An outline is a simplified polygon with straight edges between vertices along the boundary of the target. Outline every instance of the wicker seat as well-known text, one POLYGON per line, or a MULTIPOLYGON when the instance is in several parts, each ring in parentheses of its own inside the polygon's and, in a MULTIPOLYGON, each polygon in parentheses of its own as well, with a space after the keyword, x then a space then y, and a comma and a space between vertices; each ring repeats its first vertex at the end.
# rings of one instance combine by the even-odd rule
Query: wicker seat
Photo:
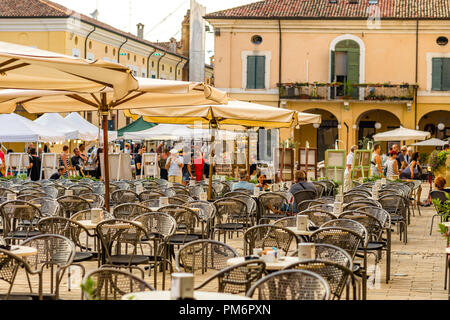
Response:
MULTIPOLYGON (((73 264, 73 260, 75 256, 75 246, 71 240, 63 236, 55 234, 43 234, 28 239, 21 244, 24 246, 32 247, 37 250, 37 254, 32 258, 28 258, 27 261, 30 267, 35 270, 41 270, 43 276, 44 265, 47 267, 53 266, 52 267, 44 270, 50 270, 50 280, 51 278, 50 294, 54 296, 55 300, 59 299, 59 288, 65 272, 68 267, 73 264), (56 272, 53 274, 55 268, 56 266, 56 272)), ((43 289, 42 276, 39 282, 40 289, 39 290, 42 295, 43 289)), ((29 282, 30 289, 31 291, 31 285, 29 282)))
POLYGON ((85 194, 80 194, 80 197, 87 200, 91 200, 94 201, 90 203, 92 209, 93 208, 103 208, 105 204, 105 200, 103 196, 98 194, 92 193, 83 193, 85 194))
POLYGON ((296 250, 299 240, 295 233, 288 229, 283 227, 268 224, 266 225, 259 225, 249 228, 244 234, 244 254, 248 255, 252 253, 254 248, 270 248, 275 247, 279 250, 283 251, 285 255, 287 255, 293 243, 296 250))
POLYGON ((259 280, 251 287, 247 293, 247 296, 254 299, 263 300, 328 300, 330 297, 330 288, 326 280, 316 273, 305 270, 282 270, 284 271, 275 272, 259 280))
POLYGON ((59 203, 64 217, 69 218, 75 213, 83 210, 90 209, 91 207, 88 201, 78 196, 64 196, 57 198, 58 203, 59 203))
POLYGON ((284 195, 277 193, 263 193, 258 197, 258 201, 260 205, 260 210, 261 214, 260 218, 258 222, 260 224, 264 223, 268 223, 272 220, 276 220, 287 216, 287 211, 282 212, 282 209, 288 208, 288 201, 284 195))
POLYGON ((120 189, 115 191, 111 193, 111 205, 115 206, 120 204, 127 203, 137 203, 139 202, 139 198, 137 193, 133 191, 120 189))
POLYGON ((251 260, 228 267, 225 268, 212 275, 195 288, 195 290, 199 290, 216 279, 218 280, 217 291, 218 292, 234 294, 245 294, 255 282, 259 280, 264 274, 266 264, 260 260, 257 261, 251 260))
POLYGON ((214 205, 216 209, 215 218, 215 224, 213 228, 213 240, 214 238, 214 234, 218 232, 218 239, 220 242, 220 234, 223 233, 224 235, 224 241, 226 244, 226 235, 227 233, 231 234, 235 232, 237 233, 241 232, 244 233, 246 229, 250 226, 249 222, 247 206, 245 202, 239 199, 235 198, 222 198, 215 201, 214 205))
POLYGON ((118 205, 113 208, 112 215, 113 213, 114 218, 119 219, 133 220, 136 217, 145 213, 151 212, 151 209, 141 204, 135 203, 124 203, 118 205))
POLYGON ((41 217, 40 209, 35 205, 29 202, 18 200, 4 202, 0 206, 0 214, 2 218, 3 226, 3 236, 8 243, 15 243, 40 234, 38 230, 35 229, 35 224, 41 217))
POLYGON ((407 241, 407 208, 403 197, 399 195, 395 194, 386 194, 388 195, 381 196, 378 200, 384 210, 385 210, 390 214, 391 218, 391 223, 397 225, 397 228, 400 234, 400 240, 402 240, 402 234, 403 236, 403 241, 406 245, 407 241))
POLYGON ((101 269, 94 270, 90 272, 84 277, 83 282, 84 286, 86 287, 88 281, 93 280, 96 285, 93 293, 85 292, 84 293, 87 299, 92 300, 121 300, 123 296, 129 293, 145 291, 151 291, 155 290, 151 286, 141 279, 130 273, 124 271, 111 268, 99 268, 101 269))

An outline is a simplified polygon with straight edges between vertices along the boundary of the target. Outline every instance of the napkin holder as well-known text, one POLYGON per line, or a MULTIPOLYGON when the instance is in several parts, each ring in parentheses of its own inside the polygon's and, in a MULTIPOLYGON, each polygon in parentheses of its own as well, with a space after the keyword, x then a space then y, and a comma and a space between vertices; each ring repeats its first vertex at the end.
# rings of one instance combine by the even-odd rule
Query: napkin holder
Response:
POLYGON ((175 300, 192 299, 194 298, 194 275, 191 273, 172 273, 171 278, 171 300, 175 300))

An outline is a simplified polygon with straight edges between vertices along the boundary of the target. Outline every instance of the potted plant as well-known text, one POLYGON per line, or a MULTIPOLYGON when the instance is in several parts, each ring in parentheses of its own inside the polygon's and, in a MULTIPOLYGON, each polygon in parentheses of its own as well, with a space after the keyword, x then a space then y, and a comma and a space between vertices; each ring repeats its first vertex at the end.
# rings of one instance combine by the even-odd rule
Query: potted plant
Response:
MULTIPOLYGON (((432 202, 435 207, 437 212, 441 213, 441 221, 445 222, 449 221, 450 217, 450 194, 446 193, 445 194, 447 198, 448 199, 444 202, 443 202, 438 199, 432 199, 432 202)), ((448 228, 443 224, 439 222, 439 229, 438 231, 447 239, 447 243, 449 243, 449 237, 450 237, 448 228)))
POLYGON ((352 94, 354 90, 354 88, 351 83, 347 80, 344 87, 344 94, 343 98, 346 99, 352 99, 352 94))

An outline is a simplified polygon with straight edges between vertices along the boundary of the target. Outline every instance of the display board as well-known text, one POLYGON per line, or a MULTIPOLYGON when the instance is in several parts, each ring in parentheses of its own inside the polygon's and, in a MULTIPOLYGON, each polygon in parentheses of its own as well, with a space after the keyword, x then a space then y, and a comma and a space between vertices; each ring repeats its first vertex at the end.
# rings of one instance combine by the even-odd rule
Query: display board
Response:
POLYGON ((49 179, 52 174, 57 172, 57 154, 53 153, 43 153, 41 156, 41 171, 40 176, 46 178, 44 179, 49 179))
MULTIPOLYGON (((111 180, 132 180, 132 175, 131 166, 129 154, 123 153, 109 153, 109 174, 111 180)), ((101 155, 100 160, 102 177, 104 177, 105 171, 104 161, 104 157, 101 155)))
POLYGON ((325 163, 326 175, 329 180, 335 180, 338 184, 343 185, 344 181, 345 163, 345 150, 328 149, 325 153, 325 163))
POLYGON ((315 148, 299 148, 297 154, 298 164, 297 169, 299 170, 303 170, 307 173, 307 177, 310 181, 312 177, 316 181, 318 176, 317 153, 317 149, 315 148))
MULTIPOLYGON (((352 168, 352 174, 351 181, 355 180, 355 179, 368 177, 370 173, 371 159, 371 151, 369 150, 355 150, 354 153, 352 168)), ((353 182, 352 182, 352 186, 353 186, 353 182)))
POLYGON ((159 170, 157 159, 158 154, 154 153, 143 153, 142 156, 142 166, 143 170, 141 170, 141 174, 140 177, 136 176, 136 179, 140 178, 141 179, 150 177, 159 178, 159 170))
POLYGON ((295 153, 294 149, 290 148, 278 148, 279 162, 278 170, 280 173, 280 177, 282 181, 291 181, 294 179, 295 157, 295 153))
POLYGON ((27 171, 27 168, 29 164, 29 155, 26 153, 8 153, 5 160, 6 164, 6 172, 7 176, 10 172, 13 175, 25 173, 26 175, 27 171))

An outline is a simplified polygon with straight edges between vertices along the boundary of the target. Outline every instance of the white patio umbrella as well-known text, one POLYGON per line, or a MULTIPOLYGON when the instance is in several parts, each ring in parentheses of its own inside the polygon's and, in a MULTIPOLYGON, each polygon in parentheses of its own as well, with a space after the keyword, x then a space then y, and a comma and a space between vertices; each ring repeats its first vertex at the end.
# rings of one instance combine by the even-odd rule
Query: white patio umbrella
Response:
POLYGON ((64 133, 52 130, 15 113, 9 114, 0 114, 0 142, 60 142, 65 141, 66 138, 64 133))
MULTIPOLYGON (((103 132, 99 128, 83 118, 78 112, 73 112, 64 118, 64 121, 71 126, 77 128, 79 134, 77 139, 87 141, 102 140, 103 132)), ((117 131, 108 131, 108 140, 109 142, 113 141, 117 139, 117 131)))
POLYGON ((448 143, 448 142, 435 138, 431 138, 431 139, 419 142, 412 144, 412 146, 439 146, 441 147, 448 143))
POLYGON ((66 139, 66 140, 75 139, 79 139, 79 131, 74 128, 70 125, 66 123, 61 115, 57 113, 46 113, 41 116, 35 120, 33 122, 47 128, 47 129, 64 134, 66 139))
POLYGON ((429 132, 409 129, 402 127, 396 129, 376 134, 373 137, 374 141, 396 141, 417 140, 424 140, 430 138, 431 134, 429 132))

